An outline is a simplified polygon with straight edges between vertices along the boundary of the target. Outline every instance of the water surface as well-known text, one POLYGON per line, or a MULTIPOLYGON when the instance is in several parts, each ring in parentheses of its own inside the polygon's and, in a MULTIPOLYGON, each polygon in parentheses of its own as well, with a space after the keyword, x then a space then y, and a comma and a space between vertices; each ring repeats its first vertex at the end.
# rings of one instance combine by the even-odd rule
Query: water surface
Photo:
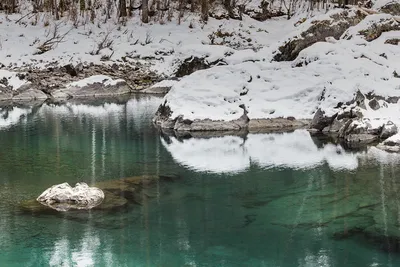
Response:
POLYGON ((282 134, 250 134, 245 137, 231 136, 195 139, 183 139, 160 134, 151 124, 151 119, 161 100, 156 97, 144 96, 127 99, 92 101, 54 105, 46 104, 0 107, 0 266, 7 266, 211 266, 279 266, 283 267, 306 266, 400 266, 399 245, 400 230, 399 165, 400 159, 397 155, 384 153, 373 148, 359 152, 344 151, 341 147, 312 138, 305 130, 282 134), (130 203, 126 208, 109 211, 83 211, 78 213, 38 214, 21 210, 19 202, 35 198, 50 185, 65 182, 72 184, 82 181, 92 184, 97 182, 141 175, 168 175, 175 179, 160 181, 146 191, 146 197, 140 205, 130 203))

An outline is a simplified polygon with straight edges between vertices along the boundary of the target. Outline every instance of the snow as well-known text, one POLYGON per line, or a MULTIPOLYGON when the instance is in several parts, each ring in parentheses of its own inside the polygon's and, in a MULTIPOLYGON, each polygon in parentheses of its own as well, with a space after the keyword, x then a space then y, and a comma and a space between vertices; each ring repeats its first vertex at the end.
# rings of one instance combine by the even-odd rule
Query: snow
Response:
POLYGON ((200 171, 218 173, 237 173, 247 170, 250 166, 255 165, 261 168, 284 168, 307 169, 314 168, 326 163, 333 169, 337 170, 342 169, 352 170, 358 168, 358 163, 357 154, 344 151, 342 147, 331 144, 326 145, 322 148, 318 148, 307 131, 303 130, 298 130, 291 133, 253 134, 249 134, 245 140, 239 137, 233 136, 216 137, 204 139, 187 139, 180 141, 172 136, 168 142, 161 138, 162 143, 171 154, 176 161, 186 167, 200 171))
MULTIPOLYGON (((340 102, 345 103, 353 99, 355 94, 358 90, 364 93, 373 93, 383 97, 400 96, 400 84, 394 73, 400 73, 400 46, 385 44, 386 39, 399 36, 399 32, 394 31, 385 33, 376 40, 369 42, 359 38, 354 38, 350 40, 341 39, 334 42, 319 42, 301 51, 297 58, 292 62, 272 62, 264 59, 272 59, 272 48, 266 48, 257 52, 244 50, 226 57, 225 61, 232 64, 225 66, 220 66, 197 72, 183 78, 172 86, 171 90, 165 97, 166 104, 172 109, 172 119, 182 115, 184 119, 197 120, 207 119, 216 120, 236 120, 244 113, 240 105, 245 105, 250 119, 256 119, 286 117, 292 116, 298 119, 311 119, 318 108, 322 108, 327 114, 333 114, 337 112, 335 108, 340 102), (258 62, 245 62, 245 60, 258 59, 258 62), (239 60, 228 60, 237 55, 239 60)), ((381 118, 400 122, 398 117, 399 105, 393 104, 376 111, 369 108, 364 112, 366 117, 372 119, 381 118)), ((363 25, 350 28, 348 32, 353 34, 373 23, 392 16, 388 15, 370 15, 363 25)), ((336 11, 333 11, 321 17, 328 17, 336 11)))
POLYGON ((105 85, 106 86, 113 86, 119 84, 117 83, 126 82, 122 79, 112 79, 111 77, 104 75, 96 75, 74 82, 70 83, 66 85, 67 88, 72 87, 79 87, 79 88, 87 86, 93 84, 97 83, 101 83, 105 85))
POLYGON ((7 85, 12 87, 13 90, 16 90, 22 86, 28 83, 25 79, 21 79, 16 75, 19 73, 0 69, 0 93, 1 91, 1 87, 5 87, 5 86, 2 82, 3 78, 7 80, 7 85))

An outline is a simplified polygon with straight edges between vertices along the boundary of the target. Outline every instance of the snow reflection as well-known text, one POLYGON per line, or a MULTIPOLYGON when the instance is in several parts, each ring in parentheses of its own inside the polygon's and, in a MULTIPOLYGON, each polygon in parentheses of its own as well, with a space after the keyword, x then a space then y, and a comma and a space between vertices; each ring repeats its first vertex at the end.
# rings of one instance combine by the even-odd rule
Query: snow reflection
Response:
POLYGON ((168 141, 162 139, 163 144, 177 162, 188 167, 201 171, 205 171, 219 173, 234 173, 244 171, 252 165, 256 165, 263 168, 280 167, 286 167, 300 169, 304 169, 312 168, 326 163, 333 169, 343 169, 352 170, 358 167, 357 153, 346 152, 340 145, 327 144, 321 148, 316 145, 307 131, 303 130, 298 130, 290 133, 250 134, 244 139, 236 136, 230 136, 196 139, 192 138, 181 141, 174 137, 168 138, 168 141))

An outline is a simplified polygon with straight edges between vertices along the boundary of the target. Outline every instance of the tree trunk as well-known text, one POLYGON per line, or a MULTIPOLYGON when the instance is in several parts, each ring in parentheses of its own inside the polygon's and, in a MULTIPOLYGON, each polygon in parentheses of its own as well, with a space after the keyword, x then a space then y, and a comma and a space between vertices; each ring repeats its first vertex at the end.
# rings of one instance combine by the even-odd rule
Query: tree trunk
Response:
POLYGON ((143 23, 147 23, 149 22, 148 15, 148 0, 142 0, 142 21, 143 23))
POLYGON ((127 0, 120 0, 120 17, 125 17, 127 16, 126 1, 127 0))
POLYGON ((201 17, 204 22, 208 21, 208 0, 201 0, 201 9, 202 17, 201 17))

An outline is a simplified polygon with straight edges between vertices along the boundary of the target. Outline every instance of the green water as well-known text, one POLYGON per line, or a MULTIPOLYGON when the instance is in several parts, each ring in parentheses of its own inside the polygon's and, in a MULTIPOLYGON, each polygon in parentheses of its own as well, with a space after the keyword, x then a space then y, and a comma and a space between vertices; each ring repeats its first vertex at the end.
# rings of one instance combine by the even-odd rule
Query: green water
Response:
POLYGON ((397 157, 367 152, 334 152, 325 142, 307 137, 307 133, 250 135, 245 138, 240 137, 185 139, 161 136, 151 123, 151 118, 162 99, 146 96, 129 99, 112 100, 52 106, 48 105, 0 107, 0 266, 161 266, 165 267, 192 266, 279 266, 283 267, 306 266, 400 266, 400 197, 400 171, 397 157), (21 201, 35 198, 48 187, 56 183, 85 181, 89 184, 138 175, 169 175, 176 178, 172 181, 161 181, 148 190, 149 198, 139 205, 130 203, 126 208, 109 211, 84 211, 76 213, 35 214, 24 211, 18 206, 21 201))

